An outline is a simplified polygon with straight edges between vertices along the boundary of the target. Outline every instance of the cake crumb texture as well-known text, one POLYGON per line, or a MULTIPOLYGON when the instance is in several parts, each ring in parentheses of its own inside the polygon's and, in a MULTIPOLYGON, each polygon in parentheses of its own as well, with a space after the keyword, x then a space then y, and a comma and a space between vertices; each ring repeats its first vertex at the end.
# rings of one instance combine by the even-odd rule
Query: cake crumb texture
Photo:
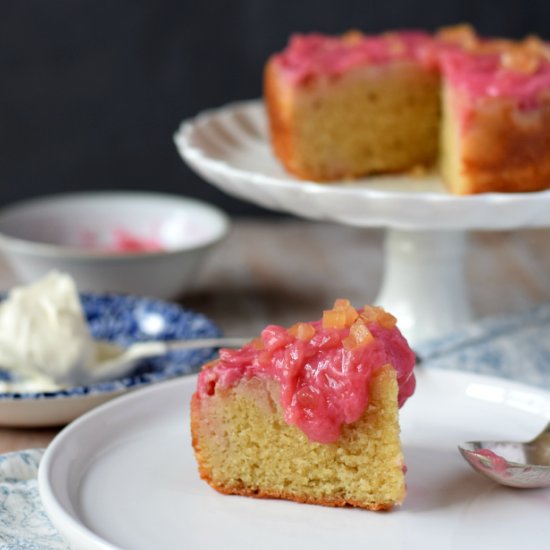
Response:
POLYGON ((440 109, 439 92, 439 77, 435 71, 426 69, 405 60, 386 66, 372 66, 359 68, 339 77, 318 79, 293 91, 287 90, 288 83, 276 74, 278 69, 274 61, 267 66, 265 80, 267 106, 270 117, 272 142, 276 153, 288 170, 301 178, 322 181, 351 178, 366 174, 403 171, 415 166, 431 166, 435 161, 438 149, 437 136, 440 109))
POLYGON ((375 510, 386 510, 402 502, 405 496, 404 464, 399 437, 398 410, 398 387, 395 371, 390 365, 386 365, 373 374, 369 387, 369 405, 359 420, 342 427, 340 439, 336 443, 324 444, 311 441, 297 426, 286 424, 279 401, 278 386, 274 381, 256 378, 244 379, 232 387, 216 386, 213 395, 201 399, 197 393, 193 396, 191 420, 192 439, 201 477, 221 493, 252 496, 262 498, 281 498, 301 502, 333 506, 353 506, 375 510))

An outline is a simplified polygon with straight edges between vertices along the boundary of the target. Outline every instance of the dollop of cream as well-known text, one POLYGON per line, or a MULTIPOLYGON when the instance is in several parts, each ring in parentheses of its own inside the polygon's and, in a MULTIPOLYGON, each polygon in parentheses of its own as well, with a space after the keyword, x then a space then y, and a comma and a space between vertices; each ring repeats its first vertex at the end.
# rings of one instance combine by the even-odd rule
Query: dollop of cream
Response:
POLYGON ((31 285, 13 288, 0 306, 0 367, 11 373, 12 380, 0 383, 0 391, 53 391, 63 386, 58 382, 77 366, 85 369, 92 367, 95 362, 95 347, 87 324, 74 280, 68 275, 54 271, 31 285))

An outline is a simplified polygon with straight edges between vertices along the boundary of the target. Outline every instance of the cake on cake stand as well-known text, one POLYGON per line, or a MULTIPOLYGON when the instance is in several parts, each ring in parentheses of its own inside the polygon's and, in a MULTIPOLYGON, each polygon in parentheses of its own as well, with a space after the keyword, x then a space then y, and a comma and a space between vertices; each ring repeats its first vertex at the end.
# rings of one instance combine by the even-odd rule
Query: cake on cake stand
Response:
POLYGON ((468 322, 473 316, 464 275, 464 262, 468 230, 496 230, 550 226, 550 191, 525 194, 489 194, 459 197, 450 195, 445 191, 437 174, 376 176, 355 181, 321 184, 297 180, 286 172, 272 154, 268 136, 266 117, 262 102, 257 100, 234 104, 200 114, 195 119, 183 123, 175 135, 175 143, 182 157, 203 178, 229 194, 269 209, 290 213, 303 218, 328 221, 362 227, 385 227, 385 260, 383 280, 375 304, 382 305, 398 317, 400 327, 412 345, 426 339, 442 335, 468 322))

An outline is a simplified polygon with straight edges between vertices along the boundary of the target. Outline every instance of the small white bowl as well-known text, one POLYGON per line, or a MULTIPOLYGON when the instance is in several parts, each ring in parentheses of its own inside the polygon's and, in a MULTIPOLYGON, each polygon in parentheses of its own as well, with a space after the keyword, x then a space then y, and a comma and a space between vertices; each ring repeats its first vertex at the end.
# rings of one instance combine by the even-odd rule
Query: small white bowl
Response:
POLYGON ((179 296, 190 287, 197 269, 208 250, 228 233, 229 219, 221 210, 201 201, 184 197, 144 192, 123 192, 107 191, 54 195, 17 203, 0 209, 0 247, 12 269, 23 283, 35 281, 51 270, 56 269, 72 275, 80 291, 113 292, 172 299, 179 296))

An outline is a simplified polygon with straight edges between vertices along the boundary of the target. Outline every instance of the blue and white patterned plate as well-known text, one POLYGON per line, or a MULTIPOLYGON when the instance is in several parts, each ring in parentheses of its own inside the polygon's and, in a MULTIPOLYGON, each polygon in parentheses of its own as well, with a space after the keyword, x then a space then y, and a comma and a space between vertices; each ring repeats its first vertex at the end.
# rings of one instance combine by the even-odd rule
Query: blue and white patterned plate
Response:
MULTIPOLYGON (((214 355, 214 349, 205 349, 174 351, 161 357, 142 360, 128 377, 87 386, 70 388, 54 392, 24 393, 0 393, 0 426, 49 426, 65 424, 94 406, 127 391, 170 378, 195 372, 214 355)), ((221 336, 219 329, 205 316, 187 310, 175 304, 154 299, 112 294, 96 294, 82 293, 81 298, 84 311, 94 338, 111 341, 125 346, 137 341, 156 340, 189 339, 221 336)))

